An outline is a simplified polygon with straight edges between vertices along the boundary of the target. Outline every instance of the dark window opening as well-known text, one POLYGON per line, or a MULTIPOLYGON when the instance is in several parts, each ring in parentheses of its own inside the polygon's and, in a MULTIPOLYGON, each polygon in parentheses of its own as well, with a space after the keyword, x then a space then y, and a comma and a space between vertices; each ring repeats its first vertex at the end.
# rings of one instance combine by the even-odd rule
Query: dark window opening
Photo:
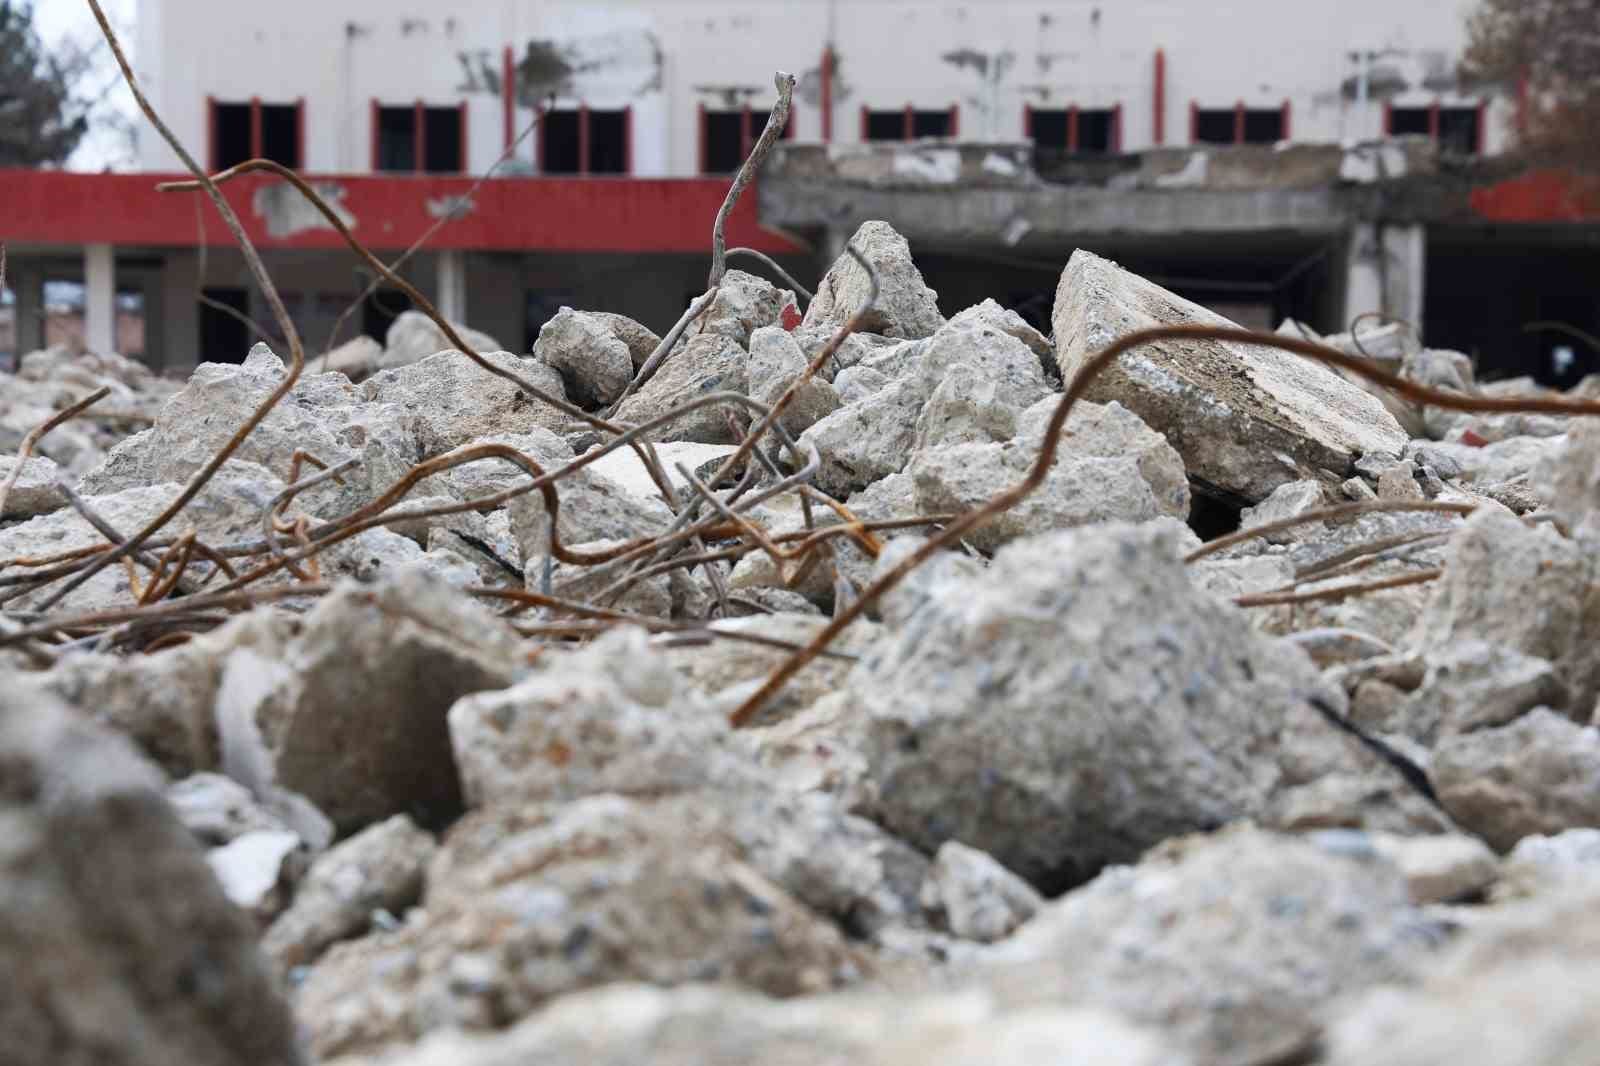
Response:
POLYGON ((553 110, 545 113, 540 128, 542 171, 549 174, 575 174, 580 172, 580 113, 576 110, 553 110))
POLYGON ((1439 147, 1444 152, 1463 155, 1475 155, 1480 151, 1479 136, 1479 107, 1463 108, 1440 108, 1439 113, 1439 147))
MULTIPOLYGON (((739 168, 764 130, 771 114, 770 110, 704 110, 703 115, 701 172, 708 174, 731 174, 739 168)), ((793 129, 793 113, 780 133, 780 139, 790 139, 793 129)))
POLYGON ((912 113, 912 124, 911 135, 913 139, 928 138, 939 138, 951 136, 952 113, 947 110, 917 110, 912 113))
POLYGON ((376 170, 390 172, 412 172, 416 170, 416 110, 414 106, 399 107, 379 107, 377 115, 378 126, 376 170))
POLYGON ((1069 112, 1065 110, 1032 110, 1029 116, 1031 135, 1034 144, 1039 147, 1057 149, 1067 147, 1069 139, 1069 112))
POLYGON ((890 111, 866 111, 863 136, 866 141, 901 141, 906 139, 906 117, 904 109, 890 111))
POLYGON ((1197 109, 1194 114, 1194 134, 1193 139, 1195 143, 1221 144, 1235 144, 1236 109, 1197 109))
POLYGON ((1101 110, 1079 110, 1077 125, 1077 143, 1076 148, 1077 152, 1104 154, 1112 151, 1115 144, 1115 111, 1107 109, 1101 110))
POLYGON ((424 170, 430 173, 460 173, 466 167, 463 158, 463 113, 459 107, 429 107, 424 109, 424 129, 423 148, 424 170))
POLYGON ((540 125, 540 151, 541 171, 546 174, 626 174, 631 172, 630 143, 630 109, 610 110, 580 109, 546 110, 540 125))
POLYGON ((368 297, 362 309, 362 332, 386 345, 389 328, 397 317, 412 306, 410 298, 401 290, 390 288, 380 288, 368 297))
POLYGON ((1410 135, 1418 135, 1431 136, 1431 108, 1423 107, 1410 107, 1406 108, 1392 108, 1389 113, 1389 134, 1393 136, 1410 135))
POLYGON ((1244 114, 1243 143, 1254 144, 1275 144, 1284 139, 1284 115, 1281 107, 1270 109, 1246 109, 1244 114))
POLYGON ((205 288, 201 294, 215 304, 201 303, 199 310, 199 360, 203 362, 239 364, 243 362, 251 345, 253 335, 242 316, 248 316, 249 301, 247 289, 242 288, 205 288), (238 314, 230 314, 214 305, 219 304, 231 309, 238 314))
POLYGON ((744 111, 708 111, 704 115, 704 139, 702 171, 709 174, 733 173, 741 165, 745 154, 744 111))
POLYGON ((258 101, 228 103, 211 100, 211 160, 214 169, 224 169, 253 158, 267 158, 292 169, 301 168, 303 104, 299 102, 288 104, 263 104, 258 101))
POLYGON ((216 103, 213 108, 213 124, 212 137, 214 170, 225 169, 252 158, 251 104, 247 103, 234 104, 216 103))
POLYGON ((624 174, 628 172, 628 113, 623 110, 592 110, 588 112, 589 130, 589 145, 588 172, 594 174, 624 174))
POLYGON ((301 168, 299 124, 300 109, 298 105, 261 105, 261 137, 260 156, 292 169, 301 168))

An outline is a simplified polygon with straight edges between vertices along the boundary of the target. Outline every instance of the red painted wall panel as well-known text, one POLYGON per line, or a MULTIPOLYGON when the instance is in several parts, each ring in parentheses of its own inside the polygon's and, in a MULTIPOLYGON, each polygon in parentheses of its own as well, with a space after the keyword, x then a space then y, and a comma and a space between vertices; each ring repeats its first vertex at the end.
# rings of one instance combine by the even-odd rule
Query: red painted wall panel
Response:
MULTIPOLYGON (((490 180, 474 195, 476 210, 440 229, 429 247, 467 250, 696 253, 709 251, 711 225, 728 188, 724 179, 527 178, 490 180)), ((99 174, 0 169, 0 241, 72 245, 101 242, 124 245, 193 247, 198 241, 193 199, 204 193, 158 193, 155 184, 183 176, 154 174, 99 174)), ((354 232, 373 249, 404 249, 434 222, 428 206, 466 193, 474 181, 469 177, 391 175, 373 176, 305 175, 314 185, 335 184, 345 193, 339 203, 356 221, 354 232)), ((279 180, 267 175, 247 175, 221 187, 254 241, 263 248, 336 248, 344 244, 332 229, 308 229, 273 239, 255 205, 255 191, 279 180)), ((773 254, 802 251, 796 243, 758 225, 756 189, 746 189, 728 222, 729 245, 745 245, 773 254)), ((208 219, 206 242, 213 247, 231 245, 223 227, 208 219)))

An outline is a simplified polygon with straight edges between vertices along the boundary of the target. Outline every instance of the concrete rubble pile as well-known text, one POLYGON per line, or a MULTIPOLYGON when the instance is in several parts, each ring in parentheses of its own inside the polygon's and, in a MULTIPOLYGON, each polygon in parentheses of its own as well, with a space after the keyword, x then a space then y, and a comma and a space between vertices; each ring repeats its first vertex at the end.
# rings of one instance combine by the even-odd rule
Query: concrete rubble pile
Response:
MULTIPOLYGON (((469 332, 488 363, 597 418, 649 430, 670 495, 632 449, 453 350, 421 315, 306 371, 144 554, 71 586, 42 571, 90 558, 158 516, 289 373, 268 347, 166 384, 125 360, 36 352, 0 383, 0 452, 102 383, 111 396, 40 439, 0 509, 0 1024, 3 1063, 266 1064, 794 1063, 1486 1064, 1590 1061, 1600 1028, 1587 992, 1600 951, 1600 421, 1558 414, 1470 414, 1422 405, 1296 354, 1183 336, 1134 349, 1090 384, 1034 492, 914 568, 747 720, 740 715, 775 669, 952 520, 1029 475, 1064 389, 1098 350, 1136 329, 1227 322, 1085 250, 1064 266, 1048 337, 992 301, 945 316, 898 233, 873 221, 852 240, 873 271, 841 256, 811 298, 735 270, 674 344, 618 315, 562 308, 523 357, 469 332), (799 381, 772 438, 694 503, 755 422, 799 381), (405 505, 309 556, 299 551, 349 516, 380 513, 402 482, 405 505), (210 596, 256 565, 296 555, 236 602, 210 596), (806 373, 869 293, 880 293, 861 328, 806 373), (558 479, 559 506, 528 483, 596 451, 596 460, 558 479), (768 550, 843 528, 809 557, 768 550), (641 564, 606 559, 638 538, 658 538, 641 564), (703 527, 673 542, 692 504, 703 527)), ((1324 342, 1366 354, 1413 382, 1470 395, 1531 395, 1533 383, 1475 383, 1470 362, 1390 328, 1324 342)))

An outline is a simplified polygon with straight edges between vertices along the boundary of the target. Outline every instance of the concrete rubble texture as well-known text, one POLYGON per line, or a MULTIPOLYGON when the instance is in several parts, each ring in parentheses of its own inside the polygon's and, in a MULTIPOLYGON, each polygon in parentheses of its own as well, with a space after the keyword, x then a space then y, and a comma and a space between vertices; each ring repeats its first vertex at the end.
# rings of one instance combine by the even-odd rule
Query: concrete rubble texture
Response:
MULTIPOLYGON (((635 426, 716 391, 768 405, 799 382, 783 426, 801 442, 799 458, 770 435, 713 491, 786 551, 851 527, 802 559, 778 560, 691 488, 732 455, 760 411, 733 401, 700 407, 645 434, 673 491, 661 491, 638 453, 466 358, 418 313, 318 359, 142 555, 46 605, 59 576, 161 512, 286 378, 285 361, 264 345, 171 381, 130 360, 42 350, 0 378, 0 479, 29 431, 102 385, 110 395, 41 438, 0 513, 0 1053, 4 1063, 432 1063, 1167 1064, 1568 1062, 1592 1059, 1600 881, 1600 421, 1561 415, 1421 409, 1384 389, 1262 346, 1180 341, 1130 351, 1072 409, 1036 491, 931 553, 735 728, 731 720, 780 668, 944 528, 1029 475, 1067 383, 1106 342, 1142 327, 1226 321, 1086 251, 1064 264, 1048 337, 1032 304, 940 308, 901 234, 874 220, 852 238, 881 282, 880 302, 809 380, 801 377, 868 293, 869 274, 844 254, 804 309, 792 289, 734 270, 639 389, 618 401, 662 342, 651 327, 605 311, 562 308, 525 356, 468 333, 488 363, 592 414, 635 426), (473 445, 513 449, 545 471, 586 463, 557 482, 560 542, 581 553, 645 545, 630 558, 591 566, 551 559, 548 503, 519 463, 482 458, 410 482, 416 465, 473 445), (1473 506, 1473 514, 1392 510, 1328 518, 1253 537, 1251 527, 1351 500, 1473 506), (174 540, 191 530, 204 545, 157 604, 137 605, 174 540), (315 541, 404 481, 402 502, 347 540, 315 541), (315 559, 204 600, 278 552, 311 543, 315 559), (274 526, 273 500, 321 463, 356 465, 296 494, 274 526), (1238 541, 1189 565, 1184 556, 1237 527, 1238 541), (700 536, 667 542, 694 512, 700 536)), ((1526 379, 1475 383, 1469 360, 1392 323, 1325 340, 1425 384, 1488 397, 1559 395, 1526 379)))
POLYGON ((0 865, 0 1042, 0 1060, 19 1066, 54 1064, 294 1064, 300 1061, 290 1011, 269 980, 246 916, 229 904, 198 846, 161 796, 161 774, 123 739, 89 723, 56 701, 20 698, 0 685, 0 816, 4 861, 0 865))

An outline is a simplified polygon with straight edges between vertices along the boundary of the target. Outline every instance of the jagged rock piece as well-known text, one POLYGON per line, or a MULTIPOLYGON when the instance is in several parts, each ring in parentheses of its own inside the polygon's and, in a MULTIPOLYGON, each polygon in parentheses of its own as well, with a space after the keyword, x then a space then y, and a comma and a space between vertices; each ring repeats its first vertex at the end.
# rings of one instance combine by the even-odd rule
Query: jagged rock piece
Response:
MULTIPOLYGON (((1120 405, 1077 404, 1064 429, 1058 453, 1043 483, 1029 497, 968 534, 967 541, 988 552, 1017 537, 1109 521, 1143 522, 1163 516, 1184 520, 1189 515, 1189 492, 1180 458, 1166 442, 1120 405)), ((1053 398, 1042 401, 1019 416, 1021 432, 1008 442, 954 444, 918 452, 906 470, 915 485, 917 510, 923 513, 961 512, 983 504, 1002 489, 1020 482, 1032 467, 1043 444, 1043 435, 1056 404, 1053 398)))
POLYGON ((1113 525, 1033 537, 1005 546, 980 580, 944 584, 905 628, 889 636, 851 677, 844 735, 866 758, 877 793, 874 814, 907 840, 930 851, 951 838, 980 848, 1039 887, 1073 885, 1173 834, 1261 812, 1275 789, 1337 764, 1351 752, 1305 701, 1312 692, 1340 702, 1343 695, 1320 686, 1314 668, 1301 654, 1251 632, 1242 616, 1189 584, 1178 558, 1176 533, 1161 527, 1113 525), (1299 766, 1300 733, 1326 744, 1316 765, 1299 766))
MULTIPOLYGON (((916 340, 932 335, 946 323, 937 306, 937 294, 927 287, 913 261, 907 241, 886 222, 870 221, 863 223, 849 241, 871 263, 879 278, 880 292, 875 308, 861 328, 863 332, 916 340)), ((802 327, 841 325, 861 307, 870 290, 870 275, 847 253, 842 253, 816 288, 816 293, 804 317, 802 327)))
POLYGON ((755 330, 780 324, 784 308, 795 305, 795 296, 790 290, 778 288, 764 279, 739 270, 727 270, 710 307, 686 332, 689 337, 709 334, 727 337, 746 349, 755 330))
MULTIPOLYGON (((1248 501, 1264 500, 1279 484, 1315 476, 1336 484, 1352 474, 1355 460, 1366 452, 1400 453, 1409 438, 1377 399, 1326 368, 1290 353, 1257 347, 1204 341, 1175 340, 1145 345, 1127 353, 1097 377, 1086 395, 1103 403, 1118 399, 1164 436, 1181 455, 1191 478, 1215 491, 1248 501)), ((1062 374, 1070 380, 1088 358, 1122 335, 1160 325, 1233 325, 1225 319, 1091 253, 1075 251, 1059 283, 1053 317, 1055 343, 1062 374)))
POLYGON ((351 831, 401 811, 432 821, 446 821, 462 809, 458 775, 450 757, 446 713, 459 696, 509 685, 520 662, 515 636, 492 613, 434 577, 416 570, 388 576, 376 586, 340 585, 306 615, 300 635, 287 650, 281 668, 246 701, 272 759, 277 784, 309 797, 342 831, 351 831))
POLYGON ((1507 851, 1527 835, 1556 833, 1571 828, 1600 827, 1600 791, 1594 784, 1600 777, 1600 729, 1578 725, 1551 710, 1540 708, 1523 715, 1507 725, 1444 738, 1434 750, 1429 774, 1442 805, 1461 826, 1477 834, 1499 851, 1507 851))
POLYGON ((1002 939, 1037 913, 1044 902, 1031 886, 983 852, 955 841, 947 841, 938 849, 923 887, 922 902, 927 909, 937 914, 942 925, 957 937, 987 943, 1002 939))
MULTIPOLYGON (((439 327, 427 316, 420 311, 406 310, 396 317, 386 333, 384 350, 379 362, 379 369, 387 370, 413 364, 423 359, 454 347, 439 327)), ((503 346, 498 341, 486 334, 457 323, 450 323, 463 340, 481 355, 502 350, 503 346)))
MULTIPOLYGON (((32 456, 21 462, 22 467, 5 498, 4 509, 0 514, 0 520, 20 519, 48 513, 67 506, 67 500, 57 484, 65 477, 60 467, 50 459, 42 456, 32 456)), ((20 461, 13 455, 0 457, 0 484, 4 484, 20 461)))
POLYGON ((479 1030, 508 1026, 557 996, 612 981, 637 980, 664 986, 715 980, 781 996, 823 991, 860 975, 863 960, 839 933, 757 872, 723 832, 686 823, 682 807, 656 807, 615 796, 596 796, 553 807, 501 806, 470 815, 451 830, 429 872, 423 915, 399 930, 332 947, 312 968, 297 997, 298 1012, 315 1056, 368 1052, 442 1028, 479 1030))
POLYGON ((1440 652, 1463 641, 1478 640, 1549 661, 1570 690, 1573 707, 1592 707, 1600 691, 1600 645, 1592 637, 1600 628, 1600 585, 1595 582, 1592 552, 1579 542, 1567 539, 1549 525, 1528 526, 1508 512, 1490 503, 1470 516, 1450 540, 1444 568, 1418 627, 1418 648, 1425 653, 1440 652))
POLYGON ((644 325, 624 315, 608 312, 596 311, 587 313, 604 322, 613 334, 628 347, 631 361, 636 370, 643 366, 660 342, 660 337, 644 325))
MULTIPOLYGON (((444 351, 405 366, 375 374, 357 387, 360 397, 374 404, 398 406, 401 423, 415 442, 416 459, 426 459, 481 438, 526 432, 538 425, 560 433, 572 425, 571 417, 523 392, 519 386, 480 367, 458 351, 444 351)), ((567 399, 561 377, 554 369, 535 359, 517 357, 508 352, 490 349, 478 353, 488 362, 511 371, 556 399, 567 399)))
POLYGON ((265 830, 280 830, 288 828, 279 817, 259 803, 248 788, 226 776, 210 772, 200 772, 167 786, 165 794, 180 819, 201 844, 213 847, 226 844, 247 833, 265 830))
MULTIPOLYGON (((721 333, 709 332, 696 335, 672 353, 649 380, 616 408, 615 421, 636 424, 652 421, 686 401, 706 393, 724 391, 748 393, 747 353, 738 341, 721 333)), ((716 444, 738 443, 743 434, 729 426, 727 415, 730 410, 741 427, 751 419, 748 408, 713 404, 699 408, 651 432, 650 439, 660 441, 693 441, 716 444)))
POLYGON ((563 306, 541 329, 534 347, 534 355, 561 374, 569 394, 577 403, 586 407, 598 407, 615 401, 632 380, 634 362, 628 345, 604 318, 563 306))
POLYGON ((565 800, 598 793, 638 791, 654 793, 686 789, 713 778, 728 732, 724 719, 708 712, 686 693, 669 662, 649 650, 643 630, 632 629, 608 633, 583 650, 566 656, 541 655, 543 669, 502 691, 486 691, 460 699, 449 712, 450 737, 466 803, 472 807, 526 800, 565 800))
POLYGON ((398 917, 421 896, 424 872, 435 851, 434 839, 415 825, 407 815, 399 814, 365 829, 317 857, 298 884, 292 905, 269 926, 262 940, 262 951, 281 974, 296 966, 308 964, 332 943, 366 932, 377 909, 398 917))
MULTIPOLYGON (((795 379, 800 377, 808 363, 792 336, 779 325, 759 328, 750 336, 748 373, 751 398, 768 405, 774 404, 795 379)), ((792 435, 797 436, 816 422, 839 408, 840 399, 832 384, 820 376, 812 376, 799 388, 781 420, 792 435)))
POLYGON ((149 1066, 160 1063, 253 1066, 297 1066, 300 1062, 292 1018, 262 964, 248 919, 227 901, 195 841, 162 797, 162 776, 124 741, 88 723, 56 701, 0 687, 0 824, 4 824, 5 860, 0 866, 0 1049, 0 1060, 13 1066, 149 1066))
POLYGON ((1314 1046, 1324 1008, 1339 993, 1412 976, 1427 952, 1428 926, 1409 905, 1404 878, 1357 833, 1284 836, 1241 825, 1207 836, 1174 838, 1147 854, 1137 866, 1108 869, 1088 885, 1052 903, 994 952, 995 968, 982 981, 1007 1005, 1096 1005, 1155 1028, 1202 1063, 1236 1064, 1292 1061, 1314 1046))

